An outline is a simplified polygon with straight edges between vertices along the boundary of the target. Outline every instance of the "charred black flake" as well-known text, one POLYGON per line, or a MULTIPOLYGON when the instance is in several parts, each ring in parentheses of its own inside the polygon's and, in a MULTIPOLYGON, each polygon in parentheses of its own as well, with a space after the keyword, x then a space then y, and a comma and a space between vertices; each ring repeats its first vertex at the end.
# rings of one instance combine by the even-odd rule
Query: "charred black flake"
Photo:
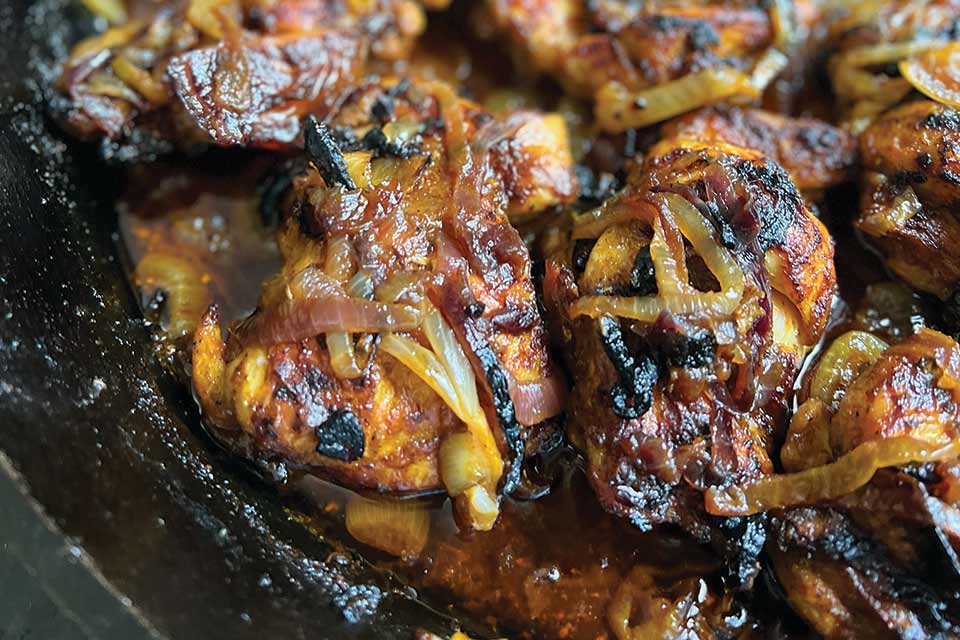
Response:
POLYGON ((320 455, 344 462, 353 462, 363 457, 365 446, 365 436, 358 418, 352 411, 344 409, 332 411, 329 416, 316 430, 318 442, 316 450, 320 455))
POLYGON ((610 392, 613 413, 622 419, 638 419, 650 409, 653 399, 652 391, 659 377, 659 372, 656 362, 645 353, 635 357, 631 355, 626 345, 618 322, 607 317, 600 320, 600 332, 606 353, 618 374, 619 382, 612 386, 610 392))
POLYGON ((590 239, 577 239, 574 244, 572 260, 574 271, 578 274, 583 273, 588 262, 592 250, 596 243, 596 240, 590 239))
POLYGON ((282 163, 278 168, 269 172, 258 186, 258 194, 260 199, 258 209, 262 223, 268 227, 276 226, 281 216, 280 210, 284 199, 291 188, 295 177, 306 170, 307 164, 303 158, 295 158, 282 163))
POLYGON ((629 289, 628 295, 635 296, 649 296, 658 293, 658 287, 656 282, 654 265, 651 258, 649 245, 642 248, 635 257, 634 264, 630 274, 629 289))
POLYGON ((327 126, 311 115, 305 119, 304 133, 305 147, 310 161, 315 165, 321 176, 328 185, 338 184, 349 190, 355 190, 356 186, 349 174, 341 151, 333 139, 327 126))

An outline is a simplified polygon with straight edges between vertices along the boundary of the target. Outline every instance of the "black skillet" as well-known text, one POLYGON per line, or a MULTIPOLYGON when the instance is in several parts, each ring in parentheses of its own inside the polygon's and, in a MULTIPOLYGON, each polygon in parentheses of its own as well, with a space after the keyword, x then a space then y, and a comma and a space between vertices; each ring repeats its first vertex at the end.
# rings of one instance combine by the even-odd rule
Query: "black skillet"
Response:
POLYGON ((0 5, 0 482, 0 638, 375 638, 412 640, 418 627, 449 636, 456 623, 422 603, 398 581, 373 569, 359 556, 313 536, 286 516, 273 490, 230 462, 203 437, 192 400, 160 369, 151 350, 150 336, 127 286, 114 242, 116 219, 111 203, 119 178, 92 149, 67 142, 45 115, 45 80, 50 74, 50 61, 62 55, 84 27, 84 19, 68 0, 45 0, 39 4, 7 0, 0 5))

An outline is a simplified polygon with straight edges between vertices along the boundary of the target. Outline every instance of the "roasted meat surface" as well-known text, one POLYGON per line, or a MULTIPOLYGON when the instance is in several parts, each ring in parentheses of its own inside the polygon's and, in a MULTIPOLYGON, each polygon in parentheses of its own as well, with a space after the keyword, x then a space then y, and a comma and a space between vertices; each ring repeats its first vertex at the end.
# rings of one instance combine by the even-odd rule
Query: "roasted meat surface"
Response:
POLYGON ((666 123, 662 129, 662 137, 721 142, 755 150, 784 168, 796 186, 805 193, 816 192, 842 183, 852 178, 857 162, 857 138, 846 131, 814 118, 794 118, 756 108, 732 107, 715 107, 701 109, 666 123))
POLYGON ((960 284, 960 223, 954 210, 960 199, 960 112, 951 107, 927 100, 918 100, 900 106, 883 115, 860 136, 860 146, 865 172, 861 211, 856 225, 883 254, 890 269, 914 288, 947 299, 960 284))
POLYGON ((791 390, 802 359, 824 330, 836 284, 832 240, 820 222, 811 214, 784 169, 755 151, 727 144, 669 139, 658 144, 628 178, 626 187, 597 210, 575 216, 569 245, 548 263, 545 287, 547 305, 560 325, 574 380, 568 416, 569 435, 586 456, 588 475, 603 505, 644 530, 663 523, 680 524, 697 535, 705 486, 745 481, 772 473, 775 442, 781 437, 791 390))
POLYGON ((791 25, 797 20, 797 9, 792 2, 766 2, 759 0, 661 0, 650 2, 559 0, 487 0, 474 18, 479 33, 493 32, 507 41, 520 68, 552 75, 569 93, 595 101, 597 121, 607 131, 621 131, 653 124, 697 107, 722 102, 749 102, 755 99, 784 66, 791 46, 791 25))
POLYGON ((121 159, 135 159, 162 151, 201 144, 236 145, 278 148, 294 145, 300 132, 300 119, 308 113, 323 114, 335 106, 345 90, 364 77, 369 60, 395 60, 406 55, 426 25, 423 3, 412 0, 379 0, 372 2, 349 2, 342 0, 228 0, 222 1, 187 0, 161 5, 143 17, 133 17, 77 45, 64 65, 59 87, 64 95, 59 109, 67 127, 80 137, 105 140, 105 152, 121 159))
POLYGON ((329 127, 311 119, 305 134, 310 166, 295 179, 279 241, 285 263, 282 272, 265 285, 257 312, 224 339, 214 310, 206 316, 196 334, 193 354, 194 386, 209 420, 221 430, 240 430, 262 455, 280 458, 354 488, 403 494, 445 489, 454 499, 461 521, 481 530, 491 527, 496 516, 498 488, 510 491, 517 483, 526 445, 541 431, 539 425, 563 410, 564 383, 547 356, 547 339, 535 298, 528 251, 506 216, 511 207, 559 204, 574 198, 577 187, 563 139, 548 149, 526 135, 551 117, 527 111, 496 120, 441 83, 373 83, 359 87, 338 107, 329 127))
POLYGON ((960 421, 960 345, 943 333, 924 328, 893 346, 870 334, 852 330, 833 341, 815 367, 804 400, 793 420, 781 456, 782 466, 797 475, 785 479, 786 491, 761 490, 771 496, 793 496, 769 507, 790 507, 774 513, 770 549, 773 566, 792 606, 817 632, 828 638, 868 637, 955 637, 960 631, 960 605, 955 597, 960 587, 960 512, 957 508, 957 440, 960 421), (907 464, 902 470, 879 468, 907 464))

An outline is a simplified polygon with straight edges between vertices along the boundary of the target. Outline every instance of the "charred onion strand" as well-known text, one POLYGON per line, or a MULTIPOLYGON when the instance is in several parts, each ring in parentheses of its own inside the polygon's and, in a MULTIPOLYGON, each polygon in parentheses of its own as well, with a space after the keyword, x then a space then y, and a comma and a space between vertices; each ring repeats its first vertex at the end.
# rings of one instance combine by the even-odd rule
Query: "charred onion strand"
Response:
POLYGON ((954 458, 960 455, 960 440, 954 440, 942 446, 905 436, 899 436, 863 443, 831 463, 792 474, 783 474, 766 477, 754 483, 743 486, 712 487, 704 494, 707 513, 720 516, 745 516, 771 510, 818 503, 835 499, 852 492, 867 484, 878 470, 882 468, 920 462, 930 462, 954 458))

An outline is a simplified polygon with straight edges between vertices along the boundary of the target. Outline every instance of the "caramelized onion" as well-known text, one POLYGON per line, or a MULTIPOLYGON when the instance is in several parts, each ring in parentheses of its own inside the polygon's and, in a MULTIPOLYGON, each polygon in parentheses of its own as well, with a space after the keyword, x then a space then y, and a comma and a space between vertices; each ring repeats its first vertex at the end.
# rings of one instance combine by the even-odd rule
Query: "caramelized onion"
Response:
POLYGON ((887 347, 887 343, 869 333, 861 331, 849 331, 833 341, 821 357, 810 379, 810 397, 815 398, 835 411, 847 387, 866 367, 877 361, 887 347))
POLYGON ((127 19, 127 10, 122 0, 83 0, 83 5, 92 13, 107 20, 110 24, 123 24, 127 19))
POLYGON ((561 413, 564 409, 566 400, 566 387, 562 378, 558 375, 552 375, 548 377, 529 382, 519 383, 510 375, 509 380, 509 394, 514 405, 517 420, 521 425, 528 426, 538 424, 561 413))
POLYGON ((417 328, 420 323, 420 315, 416 309, 403 305, 391 304, 340 297, 327 296, 287 300, 256 314, 240 330, 241 340, 263 344, 273 344, 300 340, 331 332, 348 332, 410 331, 417 328))
MULTIPOLYGON (((679 315, 705 315, 724 318, 732 315, 742 298, 745 288, 744 273, 730 252, 720 245, 707 221, 694 206, 675 193, 656 194, 668 212, 674 216, 680 230, 720 284, 721 292, 685 291, 681 283, 656 296, 642 297, 628 297, 595 295, 582 297, 570 305, 570 317, 586 315, 595 318, 610 315, 652 323, 663 311, 679 315)), ((679 264, 683 264, 681 247, 678 255, 667 247, 665 238, 661 249, 651 246, 651 254, 658 282, 679 272, 679 264)))
POLYGON ((901 61, 899 65, 900 74, 917 90, 935 101, 954 107, 960 107, 960 43, 952 42, 941 47, 928 51, 908 60, 901 61))
POLYGON ((426 507, 412 500, 402 500, 386 498, 370 499, 355 495, 347 504, 345 517, 346 527, 351 536, 363 543, 397 557, 409 558, 418 556, 426 545, 429 536, 430 518, 426 507))
POLYGON ((134 273, 134 279, 141 292, 147 295, 161 289, 165 295, 164 310, 166 317, 164 328, 169 336, 176 337, 188 334, 193 331, 211 303, 210 293, 204 282, 203 276, 192 262, 182 257, 164 253, 155 252, 148 254, 138 263, 134 273))
POLYGON ((938 445, 906 436, 900 436, 865 442, 831 463, 795 473, 769 476, 744 486, 712 487, 705 493, 705 505, 708 513, 721 516, 744 516, 775 509, 814 504, 835 499, 859 489, 870 481, 877 470, 882 468, 920 462, 939 461, 960 456, 960 440, 954 440, 945 445, 938 445))
POLYGON ((759 93, 748 75, 735 69, 719 68, 689 74, 677 79, 638 91, 632 91, 616 81, 607 82, 597 93, 595 114, 602 129, 612 132, 621 132, 629 129, 645 127, 701 107, 738 97, 749 101, 759 97, 759 93))
POLYGON ((654 578, 655 567, 636 566, 618 587, 607 608, 607 622, 618 640, 664 640, 674 638, 695 638, 712 636, 708 629, 702 629, 696 618, 707 595, 707 588, 702 579, 688 579, 678 583, 673 587, 681 592, 678 598, 672 599, 662 596, 654 578))
MULTIPOLYGON (((353 339, 350 333, 339 331, 327 333, 325 341, 330 355, 331 366, 338 377, 342 379, 353 379, 361 376, 362 372, 356 361, 353 339)), ((326 249, 324 272, 332 280, 342 285, 350 278, 354 268, 353 249, 348 239, 344 235, 329 240, 326 249)), ((351 294, 348 288, 347 294, 351 294)))
POLYGON ((866 233, 874 237, 883 237, 893 231, 902 229, 911 218, 922 210, 922 205, 912 187, 906 187, 890 204, 860 220, 857 226, 866 233))

